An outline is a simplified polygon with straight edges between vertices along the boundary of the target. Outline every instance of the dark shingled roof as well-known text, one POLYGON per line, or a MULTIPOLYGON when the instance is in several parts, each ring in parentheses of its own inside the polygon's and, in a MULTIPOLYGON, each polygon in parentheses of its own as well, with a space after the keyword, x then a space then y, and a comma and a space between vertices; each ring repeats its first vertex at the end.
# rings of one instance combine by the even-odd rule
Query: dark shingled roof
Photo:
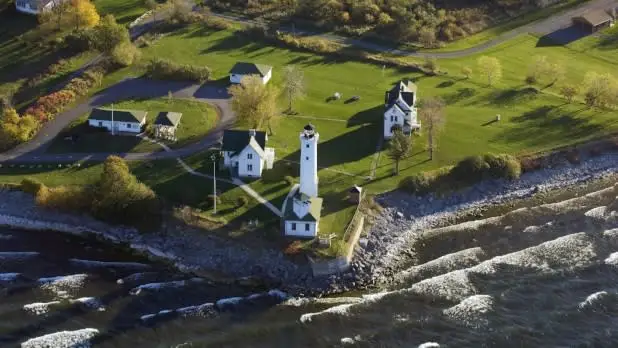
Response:
MULTIPOLYGON (((141 123, 148 113, 144 111, 130 110, 118 110, 114 109, 113 114, 113 118, 114 122, 128 122, 141 123)), ((110 109, 96 108, 93 109, 88 118, 89 120, 106 121, 112 121, 112 112, 110 109)))
POLYGON ((309 199, 310 206, 309 213, 302 217, 297 216, 294 211, 293 204, 293 199, 306 199, 305 197, 301 198, 298 192, 295 196, 288 200, 284 214, 284 220, 289 221, 297 221, 316 222, 320 220, 323 201, 323 199, 318 197, 313 197, 309 199))
MULTIPOLYGON (((250 139, 249 130, 224 130, 222 149, 224 151, 230 151, 236 153, 242 151, 250 143, 250 139)), ((256 131, 255 140, 260 147, 264 150, 266 143, 266 133, 261 131, 256 131)))
POLYGON ((181 116, 182 118, 182 113, 172 112, 160 112, 157 117, 154 123, 156 125, 170 126, 177 127, 180 122, 181 116))
POLYGON ((573 18, 576 20, 582 21, 592 26, 597 26, 608 22, 612 20, 612 18, 606 11, 602 10, 592 10, 587 12, 586 12, 581 15, 573 18))
POLYGON ((234 65, 234 67, 230 70, 230 74, 241 75, 258 75, 264 77, 272 68, 271 66, 259 64, 249 63, 243 62, 239 62, 234 65))
POLYGON ((386 92, 385 100, 386 100, 387 109, 391 107, 398 99, 400 95, 404 101, 410 106, 412 106, 414 99, 414 95, 417 91, 417 86, 410 81, 400 81, 389 91, 386 92))

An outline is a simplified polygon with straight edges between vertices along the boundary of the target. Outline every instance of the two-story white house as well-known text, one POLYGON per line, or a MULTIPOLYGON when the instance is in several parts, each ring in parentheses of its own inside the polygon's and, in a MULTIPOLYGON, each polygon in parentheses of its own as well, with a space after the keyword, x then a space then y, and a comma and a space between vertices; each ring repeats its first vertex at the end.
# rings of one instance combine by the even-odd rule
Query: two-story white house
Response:
POLYGON ((146 121, 147 112, 143 111, 129 110, 120 110, 112 109, 94 108, 88 118, 88 124, 93 127, 105 128, 113 133, 123 132, 136 133, 141 133, 146 121))
POLYGON ((417 110, 416 106, 417 92, 417 86, 413 83, 409 81, 400 81, 390 90, 385 93, 384 131, 384 138, 389 140, 393 135, 393 130, 398 127, 402 130, 404 134, 409 135, 416 129, 420 129, 421 125, 417 118, 417 110))
POLYGON ((250 63, 242 62, 237 62, 234 66, 230 71, 230 82, 233 84, 237 84, 241 83, 242 79, 247 76, 255 75, 260 77, 264 85, 268 83, 272 76, 272 67, 267 65, 250 63))
POLYGON ((253 130, 225 130, 223 135, 222 150, 224 167, 232 169, 234 173, 240 177, 261 177, 263 169, 272 169, 275 157, 275 152, 273 148, 266 147, 267 137, 266 132, 257 131, 253 130))

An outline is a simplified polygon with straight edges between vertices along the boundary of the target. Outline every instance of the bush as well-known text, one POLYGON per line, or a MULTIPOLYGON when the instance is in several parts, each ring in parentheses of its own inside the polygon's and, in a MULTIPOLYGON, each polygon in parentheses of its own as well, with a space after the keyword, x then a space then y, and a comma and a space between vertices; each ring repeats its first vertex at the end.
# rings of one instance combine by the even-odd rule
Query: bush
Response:
POLYGON ((151 78, 156 79, 190 81, 194 81, 202 83, 208 81, 211 73, 210 69, 205 66, 201 67, 189 65, 182 65, 174 63, 170 61, 156 58, 156 59, 151 60, 146 69, 146 75, 151 78))
POLYGON ((86 94, 91 86, 90 82, 82 78, 77 77, 77 78, 72 79, 65 87, 65 89, 74 93, 75 95, 82 96, 86 94))
POLYGON ((423 195, 428 193, 433 190, 436 178, 428 173, 419 173, 402 179, 399 184, 399 188, 410 193, 419 195, 423 195))
POLYGON ((288 245, 286 247, 283 252, 284 254, 289 256, 296 255, 300 254, 303 250, 303 246, 301 242, 297 240, 298 241, 294 241, 288 245))
POLYGON ((93 33, 91 29, 84 29, 82 30, 75 31, 67 35, 64 39, 64 45, 70 50, 76 53, 88 51, 92 48, 93 33))
POLYGON ((249 202, 248 198, 245 196, 240 196, 237 200, 237 205, 239 208, 242 207, 246 206, 249 202))
POLYGON ((293 186, 295 183, 295 179, 291 176, 286 176, 285 175, 284 180, 288 186, 293 186))
POLYGON ((139 57, 140 53, 136 47, 130 42, 122 42, 113 49, 110 55, 111 58, 114 63, 119 65, 125 67, 132 65, 139 57))
POLYGON ((33 195, 36 195, 44 185, 39 181, 35 179, 31 178, 26 178, 21 181, 20 187, 23 192, 29 193, 33 195))
POLYGON ((488 168, 488 164, 484 160, 483 156, 470 156, 465 158, 456 164, 451 170, 449 174, 454 180, 462 182, 475 182, 483 179, 483 174, 488 168))
POLYGON ((45 208, 71 212, 86 212, 90 210, 92 199, 91 193, 87 188, 75 186, 60 186, 51 188, 44 186, 42 186, 37 193, 35 198, 37 205, 45 208))
POLYGON ((67 105, 75 101, 76 96, 74 92, 67 90, 60 90, 60 91, 49 94, 38 99, 35 104, 26 110, 25 115, 31 115, 40 121, 46 121, 54 118, 56 114, 63 110, 67 105))
POLYGON ((485 163, 487 163, 487 170, 483 178, 503 178, 511 180, 518 179, 521 174, 521 167, 520 163, 517 159, 512 156, 504 154, 500 155, 487 154, 483 156, 485 163))

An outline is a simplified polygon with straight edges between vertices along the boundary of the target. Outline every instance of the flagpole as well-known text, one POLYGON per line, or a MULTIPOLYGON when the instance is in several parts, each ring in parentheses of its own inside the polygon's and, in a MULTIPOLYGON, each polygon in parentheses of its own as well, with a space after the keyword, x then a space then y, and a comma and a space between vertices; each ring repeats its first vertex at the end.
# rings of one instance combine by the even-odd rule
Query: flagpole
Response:
POLYGON ((111 132, 113 136, 114 134, 114 105, 112 102, 111 107, 111 132))

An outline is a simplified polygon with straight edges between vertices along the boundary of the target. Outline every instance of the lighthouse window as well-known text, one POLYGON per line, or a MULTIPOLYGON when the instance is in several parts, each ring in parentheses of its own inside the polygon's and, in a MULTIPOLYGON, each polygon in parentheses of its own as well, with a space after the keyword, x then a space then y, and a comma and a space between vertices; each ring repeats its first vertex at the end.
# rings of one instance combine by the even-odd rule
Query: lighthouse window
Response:
POLYGON ((306 148, 309 148, 311 146, 308 144, 306 144, 306 148))
POLYGON ((307 155, 306 160, 309 160, 309 157, 307 155))
POLYGON ((291 230, 296 230, 296 223, 292 223, 291 228, 293 229, 291 230))

